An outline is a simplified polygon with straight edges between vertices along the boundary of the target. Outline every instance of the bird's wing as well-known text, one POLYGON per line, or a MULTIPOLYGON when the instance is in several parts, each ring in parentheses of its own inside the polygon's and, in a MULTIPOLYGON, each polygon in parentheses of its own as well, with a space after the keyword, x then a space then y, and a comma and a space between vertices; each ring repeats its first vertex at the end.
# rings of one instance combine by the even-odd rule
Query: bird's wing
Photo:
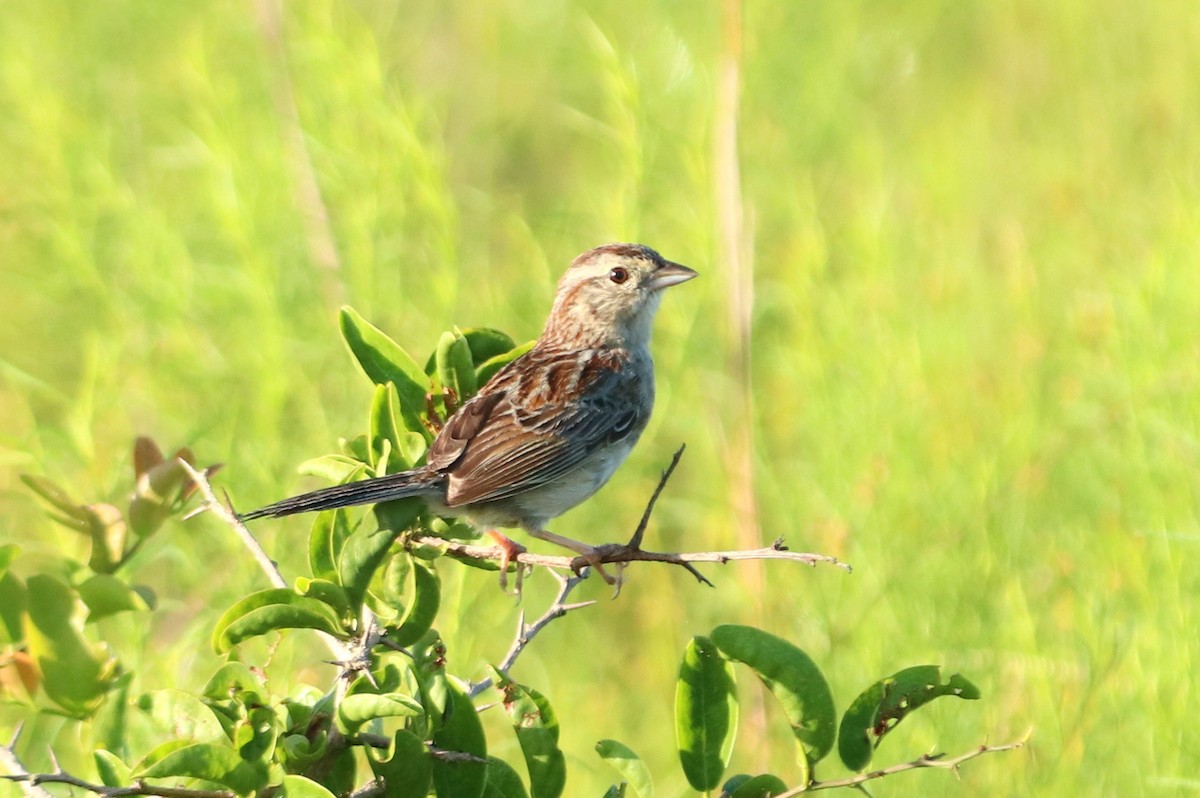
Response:
POLYGON ((448 476, 447 505, 456 506, 506 498, 544 485, 576 468, 595 452, 632 434, 640 433, 648 418, 651 406, 642 398, 641 376, 624 367, 625 354, 614 350, 577 351, 534 349, 501 371, 449 421, 430 449, 429 466, 448 476))

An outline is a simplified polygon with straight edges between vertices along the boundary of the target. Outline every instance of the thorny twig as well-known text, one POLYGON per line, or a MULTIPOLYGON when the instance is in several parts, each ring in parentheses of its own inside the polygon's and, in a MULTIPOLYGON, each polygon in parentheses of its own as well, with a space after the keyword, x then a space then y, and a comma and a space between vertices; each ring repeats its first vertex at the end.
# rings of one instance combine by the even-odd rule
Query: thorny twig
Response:
MULTIPOLYGON (((502 673, 506 673, 514 666, 516 660, 526 647, 541 631, 553 621, 572 611, 593 605, 595 601, 567 603, 566 600, 570 594, 586 577, 578 575, 565 576, 556 572, 551 572, 559 582, 559 590, 551 606, 536 620, 531 624, 526 623, 524 610, 520 613, 515 637, 511 646, 497 668, 502 673)), ((493 679, 489 677, 471 684, 468 694, 472 700, 493 685, 493 679)))
MULTIPOLYGON (((218 499, 206 475, 193 467, 181 458, 179 462, 197 487, 203 499, 203 504, 185 516, 185 520, 205 511, 211 512, 232 529, 249 551, 274 588, 286 588, 287 584, 276 564, 267 554, 254 536, 233 510, 231 505, 224 504, 218 499)), ((340 641, 322 631, 320 634, 327 647, 339 664, 351 662, 356 659, 354 652, 340 641)))
POLYGON ((869 781, 911 770, 931 768, 949 770, 957 775, 960 766, 964 763, 985 754, 1021 749, 1027 742, 1030 732, 1027 732, 1021 739, 1002 745, 981 745, 952 758, 946 758, 941 754, 927 754, 917 759, 910 761, 840 779, 812 782, 781 794, 778 798, 793 798, 803 793, 839 788, 857 788, 862 789, 861 785, 869 781))

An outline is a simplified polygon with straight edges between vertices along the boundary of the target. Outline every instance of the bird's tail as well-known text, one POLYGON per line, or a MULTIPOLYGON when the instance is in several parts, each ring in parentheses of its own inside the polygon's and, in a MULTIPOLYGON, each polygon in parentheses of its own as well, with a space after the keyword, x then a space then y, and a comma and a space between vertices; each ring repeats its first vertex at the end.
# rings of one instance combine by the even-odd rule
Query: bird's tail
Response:
POLYGON ((282 500, 238 516, 242 521, 265 517, 280 517, 294 514, 368 504, 372 504, 431 493, 437 486, 437 478, 416 470, 391 474, 380 477, 328 487, 282 500))

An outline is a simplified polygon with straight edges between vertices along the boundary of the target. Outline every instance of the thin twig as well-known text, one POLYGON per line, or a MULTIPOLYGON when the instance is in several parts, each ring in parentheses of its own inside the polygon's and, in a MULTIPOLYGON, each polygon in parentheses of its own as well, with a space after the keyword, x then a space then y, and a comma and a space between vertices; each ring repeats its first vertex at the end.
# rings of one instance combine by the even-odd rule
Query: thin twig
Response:
MULTIPOLYGON (((757 549, 695 552, 655 552, 631 548, 626 544, 607 544, 596 547, 596 557, 601 564, 637 562, 664 562, 687 568, 701 581, 708 582, 691 567, 691 563, 710 562, 722 564, 732 561, 753 560, 787 560, 813 566, 826 563, 851 572, 851 566, 832 556, 813 553, 794 552, 788 549, 780 539, 770 546, 757 549)), ((431 536, 423 535, 409 538, 411 543, 426 545, 440 549, 446 554, 461 559, 488 561, 500 561, 504 554, 498 547, 473 545, 431 536)), ((577 556, 561 556, 522 552, 511 557, 512 562, 528 565, 576 571, 591 563, 590 559, 577 556)))
POLYGON ((7 745, 0 746, 0 764, 10 773, 2 777, 8 780, 19 783, 24 794, 28 798, 54 798, 49 792, 40 788, 36 782, 21 779, 31 775, 17 756, 15 752, 15 747, 23 726, 23 722, 16 727, 11 740, 7 745))
MULTIPOLYGON (((530 642, 550 623, 571 611, 594 605, 596 601, 587 601, 568 604, 566 600, 572 591, 583 582, 585 577, 577 575, 566 576, 550 571, 560 583, 559 591, 550 607, 533 624, 526 624, 523 610, 518 620, 517 629, 513 642, 505 656, 497 667, 500 672, 507 673, 530 642)), ((468 692, 469 697, 473 699, 477 697, 494 684, 494 680, 490 676, 480 681, 472 683, 468 692)))
POLYGON ((178 461, 191 478, 203 497, 204 502, 201 507, 186 515, 185 520, 207 510, 215 515, 232 528, 252 555, 273 586, 279 588, 286 588, 287 584, 274 561, 271 559, 246 526, 242 523, 233 510, 220 502, 206 476, 180 458, 178 461))
POLYGON ((866 782, 907 771, 928 768, 949 770, 957 773, 960 766, 966 762, 982 755, 1019 749, 1025 745, 1029 736, 1028 731, 1022 738, 1008 744, 992 746, 984 744, 952 758, 946 758, 940 754, 928 754, 914 760, 845 778, 825 781, 815 781, 781 794, 778 798, 793 798, 803 793, 839 788, 860 787, 866 782))
POLYGON ((679 462, 686 448, 686 444, 682 444, 675 453, 669 465, 663 472, 657 485, 648 502, 638 526, 630 540, 628 546, 633 549, 639 549, 640 547, 654 507, 659 497, 679 462))
MULTIPOLYGON (((288 588, 287 584, 276 564, 269 556, 254 536, 238 517, 231 504, 223 504, 217 497, 205 473, 198 471, 181 458, 179 462, 192 479, 203 499, 203 504, 184 518, 190 518, 204 511, 211 512, 232 529, 254 558, 274 588, 288 588)), ((327 647, 339 664, 354 661, 354 652, 338 639, 324 632, 319 632, 327 647)))
MULTIPOLYGON (((24 784, 36 789, 38 785, 53 783, 70 785, 109 798, 120 798, 124 796, 160 796, 164 798, 236 798, 235 792, 224 790, 205 790, 152 785, 140 780, 135 781, 133 785, 122 787, 112 787, 88 782, 60 770, 54 773, 30 773, 7 775, 0 775, 0 779, 24 784)), ((50 793, 39 789, 35 794, 51 798, 50 793)))

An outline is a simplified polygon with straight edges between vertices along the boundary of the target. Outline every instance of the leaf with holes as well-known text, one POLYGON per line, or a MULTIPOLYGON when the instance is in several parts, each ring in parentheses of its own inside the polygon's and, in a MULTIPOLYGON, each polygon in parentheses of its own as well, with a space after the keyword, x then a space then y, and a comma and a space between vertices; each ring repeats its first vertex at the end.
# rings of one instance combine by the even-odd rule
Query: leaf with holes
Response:
POLYGON ((980 699, 980 692, 974 684, 958 674, 954 674, 943 684, 940 666, 926 665, 907 668, 871 685, 858 696, 844 714, 839 730, 838 741, 839 756, 848 769, 859 771, 865 769, 883 737, 912 711, 940 696, 954 696, 969 700, 980 699))

